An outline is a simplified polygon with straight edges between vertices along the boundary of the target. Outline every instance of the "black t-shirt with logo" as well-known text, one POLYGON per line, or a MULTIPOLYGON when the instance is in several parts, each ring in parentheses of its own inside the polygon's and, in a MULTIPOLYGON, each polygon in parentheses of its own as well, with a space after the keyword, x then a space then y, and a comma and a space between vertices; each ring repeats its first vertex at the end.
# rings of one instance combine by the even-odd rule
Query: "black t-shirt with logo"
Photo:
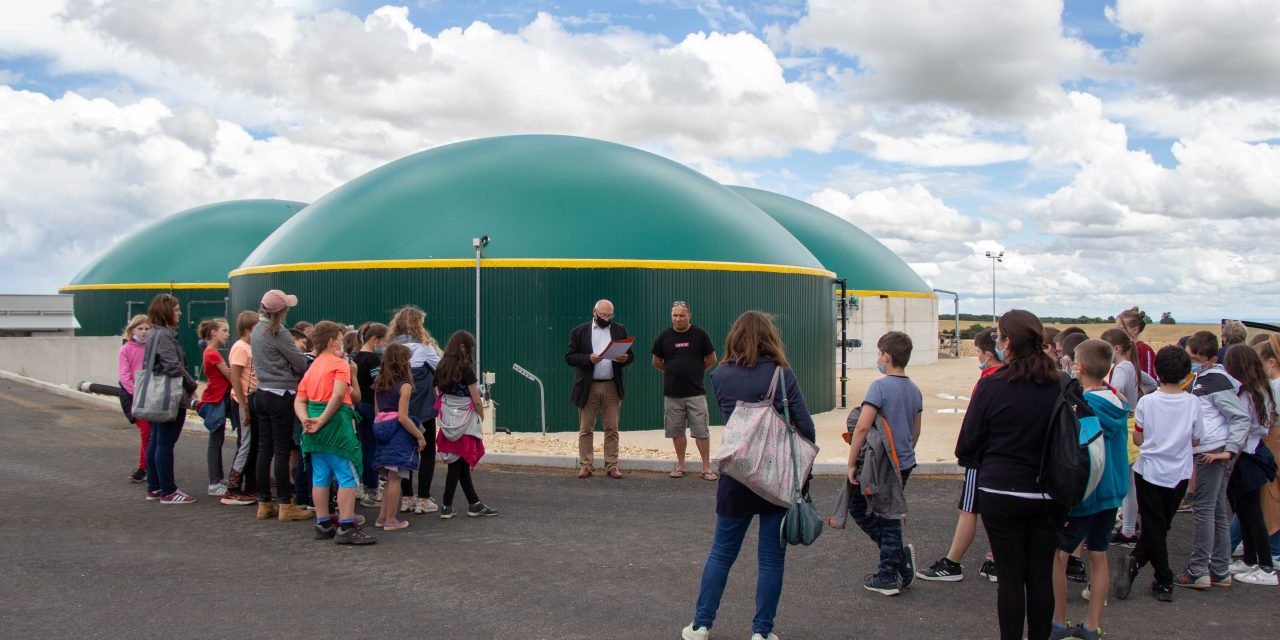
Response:
POLYGON ((704 379, 704 367, 705 357, 715 352, 715 348, 708 334, 700 328, 692 324, 686 332, 677 332, 672 328, 668 328, 657 337, 652 348, 652 354, 664 361, 665 370, 664 379, 664 396, 679 398, 691 397, 705 394, 704 379))

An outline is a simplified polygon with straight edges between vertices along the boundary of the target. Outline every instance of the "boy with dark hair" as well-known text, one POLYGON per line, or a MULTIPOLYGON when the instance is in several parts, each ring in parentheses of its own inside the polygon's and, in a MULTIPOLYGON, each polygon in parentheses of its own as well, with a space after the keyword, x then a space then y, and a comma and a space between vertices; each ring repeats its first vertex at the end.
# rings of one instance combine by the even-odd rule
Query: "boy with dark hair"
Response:
POLYGON ((1142 525, 1138 542, 1132 552, 1124 558, 1114 577, 1113 591, 1117 598, 1126 599, 1141 568, 1148 562, 1152 563, 1155 575, 1151 590, 1158 601, 1172 602, 1174 578, 1168 562, 1167 536, 1172 520, 1192 473, 1192 447, 1200 443, 1206 432, 1197 397, 1183 392, 1180 385, 1191 370, 1191 359, 1184 350, 1168 345, 1157 353, 1155 365, 1160 385, 1156 392, 1142 397, 1136 405, 1133 440, 1140 448, 1140 455, 1132 467, 1142 525))
POLYGON ((910 586, 915 576, 914 545, 903 545, 901 520, 877 514, 871 511, 859 485, 860 453, 871 429, 878 424, 888 430, 888 440, 895 451, 903 487, 916 463, 914 447, 920 435, 923 400, 920 390, 904 373, 912 352, 912 341, 907 334, 895 331, 884 334, 878 341, 877 367, 884 376, 872 382, 865 395, 858 420, 852 435, 848 466, 848 480, 853 486, 849 500, 849 514, 880 549, 880 560, 877 573, 871 575, 863 582, 866 589, 891 596, 910 586))
POLYGON ((1074 368, 1074 354, 1079 345, 1090 339, 1082 330, 1080 332, 1068 334, 1062 341, 1063 354, 1061 360, 1062 369, 1072 375, 1072 377, 1076 377, 1076 372, 1074 368))
MULTIPOLYGON (((974 540, 976 532, 979 497, 977 482, 978 469, 974 460, 959 460, 959 464, 966 469, 958 508, 959 514, 952 542, 947 554, 928 567, 917 571, 916 576, 928 581, 959 582, 964 576, 961 561, 974 540)), ((978 366, 981 372, 979 380, 997 371, 1003 364, 996 348, 996 329, 988 329, 975 335, 974 345, 978 352, 978 366)), ((978 574, 995 582, 997 578, 994 561, 989 551, 981 567, 978 574)))
POLYGON ((1107 555, 1112 527, 1119 507, 1128 491, 1129 478, 1127 443, 1129 405, 1104 381, 1111 368, 1113 352, 1110 344, 1101 340, 1086 340, 1075 349, 1073 357, 1078 369, 1078 379, 1084 391, 1084 397, 1098 419, 1103 432, 1106 454, 1104 473, 1096 489, 1068 513, 1066 525, 1059 533, 1053 580, 1055 607, 1050 640, 1059 640, 1072 637, 1093 640, 1101 638, 1100 623, 1108 580, 1107 555), (1086 620, 1073 628, 1066 621, 1067 568, 1070 555, 1083 541, 1087 549, 1091 571, 1089 592, 1100 594, 1097 598, 1090 596, 1086 620))
POLYGON ((1200 331, 1189 337, 1186 347, 1195 377, 1191 387, 1191 394, 1199 399, 1199 409, 1204 426, 1204 436, 1194 449, 1196 488, 1191 499, 1193 518, 1193 545, 1186 569, 1175 578, 1175 585, 1197 589, 1207 589, 1214 585, 1229 586, 1233 580, 1229 570, 1230 555, 1229 520, 1227 486, 1234 460, 1244 446, 1250 426, 1250 415, 1237 395, 1240 384, 1226 372, 1218 362, 1218 338, 1212 332, 1200 331))

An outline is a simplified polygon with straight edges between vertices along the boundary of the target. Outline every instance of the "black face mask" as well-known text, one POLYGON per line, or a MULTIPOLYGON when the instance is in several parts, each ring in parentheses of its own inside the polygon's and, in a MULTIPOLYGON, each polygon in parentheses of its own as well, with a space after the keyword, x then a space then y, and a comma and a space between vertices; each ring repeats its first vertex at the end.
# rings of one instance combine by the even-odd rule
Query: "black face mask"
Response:
POLYGON ((596 325, 601 328, 608 328, 611 323, 611 319, 609 320, 603 319, 598 316, 593 315, 596 325))

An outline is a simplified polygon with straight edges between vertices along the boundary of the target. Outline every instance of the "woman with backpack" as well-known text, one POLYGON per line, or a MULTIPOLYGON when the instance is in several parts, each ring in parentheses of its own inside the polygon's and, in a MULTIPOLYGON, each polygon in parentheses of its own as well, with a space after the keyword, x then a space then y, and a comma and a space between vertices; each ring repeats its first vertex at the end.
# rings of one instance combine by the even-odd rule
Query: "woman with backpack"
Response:
POLYGON ((1043 640, 1049 636, 1054 607, 1053 574, 1057 534, 1065 522, 1067 509, 1051 499, 1038 479, 1054 407, 1061 392, 1059 370, 1052 357, 1044 351, 1043 325, 1037 317, 1026 310, 1010 310, 999 318, 996 351, 1005 364, 998 372, 979 380, 965 415, 955 453, 958 458, 978 461, 978 490, 982 492, 982 519, 999 571, 997 606, 1000 636, 1004 640, 1027 638, 1043 640))
MULTIPOLYGON (((766 500, 727 474, 721 473, 717 488, 715 536, 703 570, 693 622, 682 630, 683 640, 707 640, 732 567, 753 519, 759 518, 757 594, 752 640, 777 640, 772 630, 783 581, 785 549, 780 543, 780 528, 787 509, 766 500)), ((812 441, 815 436, 814 424, 794 372, 790 371, 783 343, 770 315, 756 311, 746 311, 734 322, 726 337, 724 359, 711 375, 715 397, 726 420, 730 419, 738 403, 756 403, 771 394, 775 371, 781 368, 781 383, 789 400, 791 421, 799 434, 812 441)), ((783 393, 774 392, 774 408, 781 415, 783 393)))

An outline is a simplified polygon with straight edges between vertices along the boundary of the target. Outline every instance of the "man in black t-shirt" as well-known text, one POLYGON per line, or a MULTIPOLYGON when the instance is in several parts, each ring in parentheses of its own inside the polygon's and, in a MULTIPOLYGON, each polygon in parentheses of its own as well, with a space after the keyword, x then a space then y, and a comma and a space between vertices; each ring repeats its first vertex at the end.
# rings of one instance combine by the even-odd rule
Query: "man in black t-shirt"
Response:
POLYGON ((715 348, 708 334, 702 329, 691 324, 691 310, 685 301, 675 301, 671 312, 672 326, 657 337, 652 349, 654 367, 664 372, 664 424, 666 436, 672 439, 677 457, 677 467, 670 474, 673 479, 683 477, 687 472, 685 456, 687 446, 686 427, 691 432, 702 459, 702 477, 707 480, 718 480, 718 475, 710 469, 709 451, 708 409, 703 380, 705 374, 716 362, 715 348))

